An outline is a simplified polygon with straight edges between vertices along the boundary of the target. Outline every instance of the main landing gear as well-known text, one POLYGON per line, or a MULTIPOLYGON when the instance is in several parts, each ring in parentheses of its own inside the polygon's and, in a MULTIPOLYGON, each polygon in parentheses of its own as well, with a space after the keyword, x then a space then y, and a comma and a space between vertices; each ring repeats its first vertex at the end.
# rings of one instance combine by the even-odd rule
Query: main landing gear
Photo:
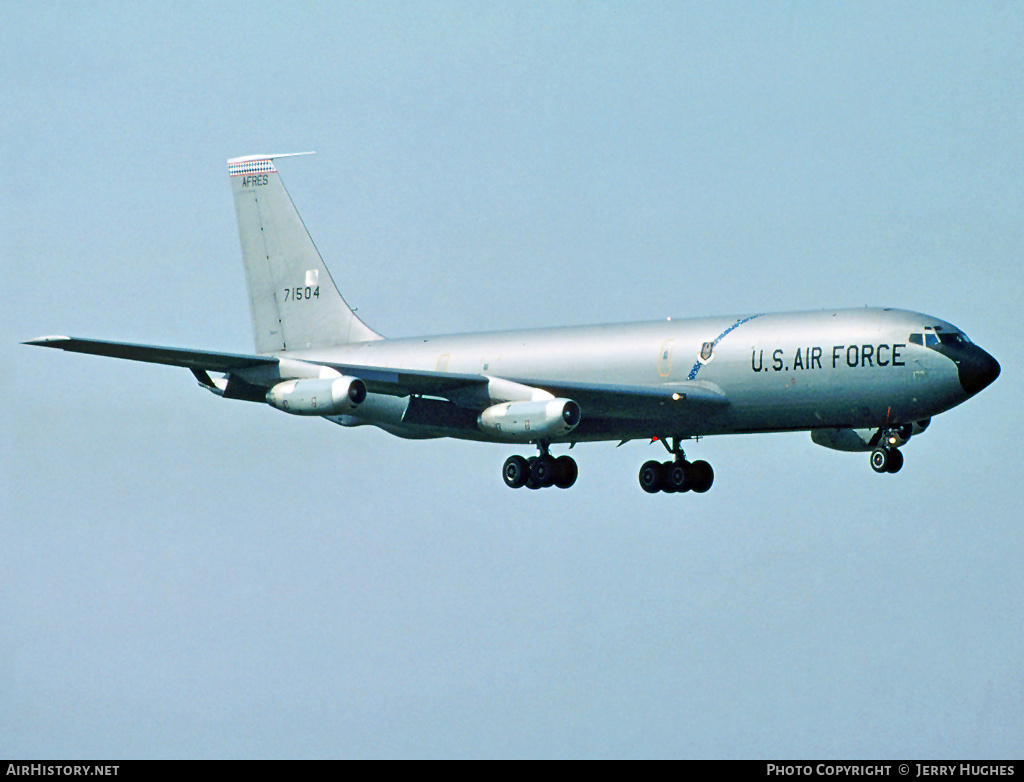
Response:
POLYGON ((714 473, 710 464, 705 461, 688 462, 679 444, 679 438, 673 438, 673 444, 670 449, 666 440, 661 440, 675 459, 666 462, 648 461, 640 468, 639 482, 644 491, 651 493, 663 492, 668 493, 680 493, 690 491, 701 493, 709 491, 714 479, 714 473))
POLYGON ((530 489, 538 489, 553 486, 564 489, 571 487, 576 481, 578 474, 578 468, 574 459, 566 454, 556 458, 549 455, 547 443, 539 443, 540 456, 526 458, 517 455, 511 456, 505 461, 502 472, 503 479, 509 488, 518 488, 525 486, 530 489))

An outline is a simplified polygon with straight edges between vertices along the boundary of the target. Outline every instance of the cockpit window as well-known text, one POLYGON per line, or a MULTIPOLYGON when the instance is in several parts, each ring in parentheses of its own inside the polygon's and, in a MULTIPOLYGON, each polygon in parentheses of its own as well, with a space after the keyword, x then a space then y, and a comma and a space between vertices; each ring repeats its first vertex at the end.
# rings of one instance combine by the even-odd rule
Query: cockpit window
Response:
POLYGON ((970 344, 970 340, 964 334, 955 332, 950 333, 944 332, 937 335, 942 344, 952 346, 970 344))
POLYGON ((960 332, 943 330, 941 326, 925 327, 923 333, 911 333, 908 338, 908 343, 934 348, 940 344, 953 347, 971 343, 967 336, 960 332))

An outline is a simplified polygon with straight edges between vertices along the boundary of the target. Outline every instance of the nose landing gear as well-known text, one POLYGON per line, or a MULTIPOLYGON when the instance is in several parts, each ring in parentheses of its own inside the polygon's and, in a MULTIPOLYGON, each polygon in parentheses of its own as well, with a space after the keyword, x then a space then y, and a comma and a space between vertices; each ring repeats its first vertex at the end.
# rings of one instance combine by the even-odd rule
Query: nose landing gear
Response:
POLYGON ((877 473, 896 473, 901 469, 904 463, 904 456, 897 448, 906 443, 910 438, 913 432, 913 425, 906 424, 900 426, 880 430, 879 434, 878 445, 870 454, 870 463, 873 470, 877 473))
POLYGON ((902 468, 904 461, 903 455, 896 447, 877 447, 871 452, 870 459, 870 463, 873 470, 878 473, 896 473, 902 468))

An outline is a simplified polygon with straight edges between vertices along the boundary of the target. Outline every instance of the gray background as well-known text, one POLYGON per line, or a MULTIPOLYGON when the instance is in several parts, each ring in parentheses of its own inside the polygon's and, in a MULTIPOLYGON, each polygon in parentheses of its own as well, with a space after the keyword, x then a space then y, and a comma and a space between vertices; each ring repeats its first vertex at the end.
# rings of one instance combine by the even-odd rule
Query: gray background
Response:
POLYGON ((1024 88, 1024 11, 1019 3, 357 3, 4 3, 0 31, 2 328, 3 416, 0 552, 0 757, 410 756, 1020 757, 1024 748, 1024 604, 1020 406, 1024 88), (248 353, 251 335, 226 158, 310 149, 318 156, 280 162, 279 169, 345 296, 370 326, 390 336, 873 304, 921 310, 956 323, 1003 363, 999 381, 906 446, 907 467, 896 477, 874 475, 865 457, 818 449, 805 434, 710 438, 687 451, 714 464, 718 479, 709 495, 645 496, 635 471, 662 449, 642 442, 578 446, 581 477, 572 491, 509 492, 498 475, 510 447, 449 441, 407 443, 370 428, 352 431, 203 393, 186 371, 20 347, 21 340, 54 333, 248 353))

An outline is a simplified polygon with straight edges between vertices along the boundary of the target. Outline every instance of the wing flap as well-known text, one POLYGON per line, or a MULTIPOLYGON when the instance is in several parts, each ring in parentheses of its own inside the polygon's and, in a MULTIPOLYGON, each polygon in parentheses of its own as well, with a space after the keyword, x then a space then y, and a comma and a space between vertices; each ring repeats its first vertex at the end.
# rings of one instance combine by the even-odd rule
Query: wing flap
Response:
POLYGON ((375 367, 327 362, 311 362, 319 363, 332 368, 344 375, 357 377, 364 382, 369 392, 397 396, 408 396, 413 395, 447 397, 455 391, 473 386, 485 386, 490 380, 484 375, 452 373, 433 371, 375 367))
POLYGON ((517 378, 516 382, 541 388, 559 397, 568 397, 579 403, 586 417, 600 416, 612 418, 630 418, 664 412, 667 405, 682 411, 696 406, 713 408, 727 406, 730 400, 718 385, 704 381, 686 381, 648 386, 640 385, 564 382, 517 378))

